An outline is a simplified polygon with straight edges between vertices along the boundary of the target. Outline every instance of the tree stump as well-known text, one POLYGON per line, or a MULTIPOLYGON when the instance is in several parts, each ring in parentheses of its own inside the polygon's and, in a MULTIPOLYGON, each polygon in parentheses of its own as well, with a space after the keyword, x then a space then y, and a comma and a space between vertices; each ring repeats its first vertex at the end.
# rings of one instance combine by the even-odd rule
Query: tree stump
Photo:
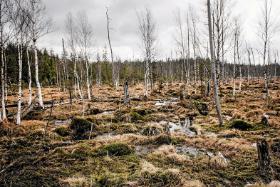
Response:
POLYGON ((124 87, 124 104, 128 104, 129 102, 129 96, 128 87, 128 83, 126 80, 124 87))
POLYGON ((265 139, 261 140, 260 139, 257 143, 258 159, 258 171, 260 175, 263 179, 266 182, 270 182, 272 177, 271 176, 272 174, 271 161, 269 153, 269 146, 265 139))
POLYGON ((262 116, 262 118, 261 123, 265 126, 269 126, 270 125, 269 120, 269 116, 265 114, 265 115, 262 116))

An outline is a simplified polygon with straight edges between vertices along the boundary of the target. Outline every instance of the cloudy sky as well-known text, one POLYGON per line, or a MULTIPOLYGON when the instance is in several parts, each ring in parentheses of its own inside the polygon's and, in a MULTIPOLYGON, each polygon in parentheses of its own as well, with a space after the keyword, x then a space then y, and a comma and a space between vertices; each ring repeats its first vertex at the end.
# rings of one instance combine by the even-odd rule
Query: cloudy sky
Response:
MULTIPOLYGON (((206 0, 43 0, 46 6, 48 16, 52 18, 53 22, 53 32, 43 37, 40 41, 40 47, 54 50, 56 53, 61 54, 62 48, 61 40, 65 35, 65 21, 67 13, 71 11, 74 16, 80 11, 86 12, 94 30, 94 34, 93 47, 90 52, 92 56, 101 51, 107 43, 106 36, 106 19, 105 15, 106 7, 109 7, 112 30, 111 34, 113 49, 116 55, 123 59, 139 58, 141 54, 140 42, 138 28, 137 12, 143 10, 147 7, 151 10, 157 26, 157 58, 160 59, 170 56, 172 50, 176 49, 176 45, 174 39, 176 25, 175 18, 175 13, 179 8, 183 14, 188 11, 190 5, 199 19, 201 30, 201 35, 205 35, 206 31, 202 31, 206 28, 207 18, 206 20, 205 4, 206 0)), ((254 47, 258 46, 257 31, 257 21, 261 14, 261 6, 265 0, 231 0, 234 2, 232 6, 232 11, 234 15, 239 17, 241 21, 243 33, 243 37, 254 47)), ((280 10, 280 0, 273 0, 273 10, 280 10)), ((208 41, 200 41, 205 44, 208 41)))

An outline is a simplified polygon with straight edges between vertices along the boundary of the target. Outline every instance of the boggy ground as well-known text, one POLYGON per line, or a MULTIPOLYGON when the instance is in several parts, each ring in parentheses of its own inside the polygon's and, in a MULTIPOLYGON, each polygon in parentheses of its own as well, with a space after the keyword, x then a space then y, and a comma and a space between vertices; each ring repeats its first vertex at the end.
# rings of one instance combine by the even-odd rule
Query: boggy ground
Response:
MULTIPOLYGON (((43 90, 45 100, 53 99, 57 101, 53 109, 33 112, 25 117, 21 126, 16 126, 12 124, 2 124, 0 132, 0 186, 152 186, 242 186, 250 184, 261 186, 275 180, 280 180, 280 141, 279 137, 280 123, 280 81, 273 80, 270 86, 271 97, 268 104, 263 98, 263 83, 256 80, 248 83, 244 80, 242 90, 233 97, 231 84, 225 84, 221 86, 221 98, 224 126, 219 128, 212 97, 202 97, 200 93, 202 89, 194 84, 186 88, 185 99, 182 99, 182 84, 177 83, 158 85, 149 98, 143 97, 143 85, 132 86, 129 90, 131 99, 129 107, 122 104, 123 91, 121 87, 117 92, 109 86, 98 87, 93 89, 94 99, 85 103, 75 100, 71 106, 67 101, 69 96, 55 88, 47 88, 43 90), (257 163, 258 159, 256 144, 257 140, 266 138, 270 145, 271 171, 264 175, 258 171, 257 163), (268 121, 264 120, 263 115, 268 116, 268 121)), ((16 100, 13 96, 9 96, 9 104, 16 100)), ((270 186, 279 186, 279 182, 273 181, 270 186)), ((11 114, 13 109, 8 109, 11 114)))

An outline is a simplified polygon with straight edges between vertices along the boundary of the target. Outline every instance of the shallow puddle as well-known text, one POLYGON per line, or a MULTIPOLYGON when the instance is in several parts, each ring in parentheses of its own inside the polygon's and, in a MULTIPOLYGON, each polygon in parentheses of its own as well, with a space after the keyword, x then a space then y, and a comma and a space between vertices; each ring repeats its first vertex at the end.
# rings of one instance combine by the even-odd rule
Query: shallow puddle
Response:
POLYGON ((178 100, 180 99, 177 98, 171 98, 167 100, 160 100, 156 101, 155 106, 161 106, 174 105, 178 104, 178 100))
POLYGON ((70 119, 66 119, 68 120, 57 120, 53 123, 57 126, 67 125, 71 123, 73 121, 70 119))

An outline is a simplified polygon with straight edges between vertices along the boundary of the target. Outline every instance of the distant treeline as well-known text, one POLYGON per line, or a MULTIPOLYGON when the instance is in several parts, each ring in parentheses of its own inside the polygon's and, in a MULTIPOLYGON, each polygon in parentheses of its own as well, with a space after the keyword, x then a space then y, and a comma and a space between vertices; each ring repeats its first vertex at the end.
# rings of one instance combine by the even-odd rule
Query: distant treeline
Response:
MULTIPOLYGON (((160 82, 183 81, 187 79, 185 71, 189 71, 189 77, 190 81, 194 80, 201 81, 209 80, 211 78, 210 69, 210 60, 208 59, 197 58, 196 60, 192 59, 187 60, 179 59, 169 59, 156 61, 152 62, 153 82, 160 82), (197 69, 193 68, 195 63, 197 64, 197 69)), ((45 49, 43 50, 38 50, 39 66, 39 78, 43 86, 55 86, 53 85, 63 86, 64 77, 66 73, 69 77, 68 80, 74 80, 74 64, 71 58, 64 60, 45 49)), ((132 83, 143 82, 144 80, 144 62, 139 60, 133 61, 115 61, 118 65, 120 74, 120 83, 127 81, 132 83)), ((112 65, 105 57, 105 60, 100 60, 97 62, 90 63, 90 77, 91 85, 100 84, 112 84, 112 65)), ((17 46, 14 44, 9 44, 5 51, 5 56, 7 60, 7 75, 8 85, 18 84, 18 55, 17 46)), ((248 72, 250 77, 263 77, 265 66, 259 65, 236 65, 236 78, 240 77, 239 67, 241 70, 241 76, 244 78, 248 78, 248 72)), ((23 47, 23 63, 22 76, 25 87, 28 82, 28 69, 26 52, 27 48, 23 47)), ((220 79, 224 78, 225 79, 233 78, 233 64, 225 63, 225 75, 223 76, 218 73, 220 79)), ((268 68, 270 76, 280 76, 280 66, 273 62, 268 68)), ((78 70, 83 73, 84 65, 84 61, 79 61, 79 58, 76 59, 78 70)), ((33 62, 33 51, 29 50, 30 57, 30 61, 33 62)), ((34 75, 34 64, 31 62, 31 67, 32 75, 34 75)), ((86 80, 82 78, 86 74, 81 73, 81 80, 86 80)), ((34 76, 32 76, 32 82, 35 84, 34 76)), ((216 69, 223 69, 221 67, 216 69)))

